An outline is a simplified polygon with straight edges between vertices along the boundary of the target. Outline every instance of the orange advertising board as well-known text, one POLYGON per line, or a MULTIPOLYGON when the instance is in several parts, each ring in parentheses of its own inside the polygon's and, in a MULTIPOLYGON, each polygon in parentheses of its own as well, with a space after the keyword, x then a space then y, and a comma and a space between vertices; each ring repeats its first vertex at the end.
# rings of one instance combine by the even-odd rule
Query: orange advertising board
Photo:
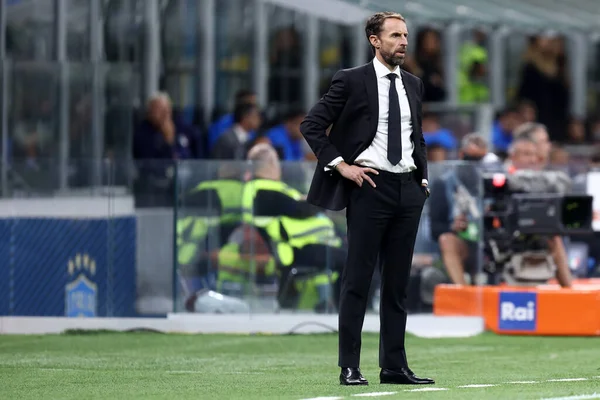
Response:
POLYGON ((487 286, 474 287, 454 285, 438 285, 435 290, 434 299, 434 314, 446 316, 483 316, 486 329, 501 334, 538 335, 600 336, 600 280, 575 281, 572 289, 564 289, 555 284, 551 284, 533 287, 487 286))

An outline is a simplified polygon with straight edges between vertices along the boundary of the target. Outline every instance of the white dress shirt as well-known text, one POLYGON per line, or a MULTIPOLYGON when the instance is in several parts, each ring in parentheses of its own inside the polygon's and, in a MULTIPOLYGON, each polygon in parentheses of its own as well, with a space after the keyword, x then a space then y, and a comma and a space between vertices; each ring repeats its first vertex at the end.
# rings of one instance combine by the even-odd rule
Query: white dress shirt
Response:
POLYGON ((245 144, 248 140, 249 138, 249 133, 244 130, 240 125, 236 124, 235 126, 234 124, 233 130, 238 140, 241 144, 245 144))
MULTIPOLYGON (((377 130, 374 138, 369 147, 360 154, 355 160, 355 164, 380 170, 396 173, 405 173, 415 170, 416 166, 413 157, 414 144, 411 137, 413 129, 412 122, 412 116, 407 95, 398 65, 392 72, 375 57, 373 63, 377 79, 379 112, 377 130), (401 121, 402 158, 399 163, 395 165, 391 164, 387 157, 389 102, 389 93, 391 81, 388 76, 391 72, 399 76, 395 80, 395 84, 399 100, 401 121)), ((333 168, 343 161, 342 157, 337 157, 325 169, 333 168)), ((427 184, 427 180, 423 179, 423 184, 427 184)))

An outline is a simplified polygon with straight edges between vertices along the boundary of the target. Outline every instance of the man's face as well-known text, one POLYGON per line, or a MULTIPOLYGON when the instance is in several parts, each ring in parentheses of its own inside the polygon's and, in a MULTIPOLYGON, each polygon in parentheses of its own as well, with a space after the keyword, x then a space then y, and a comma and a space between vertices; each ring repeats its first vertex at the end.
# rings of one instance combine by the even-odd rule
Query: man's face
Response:
POLYGON ((504 130, 508 132, 513 132, 517 127, 523 123, 523 119, 521 115, 515 112, 511 112, 502 117, 500 122, 502 126, 503 130, 504 130))
POLYGON ((518 169, 534 169, 538 166, 539 162, 539 154, 536 147, 534 143, 525 142, 521 142, 516 145, 513 155, 511 156, 511 160, 514 166, 518 169))
POLYGON ((403 64, 406 56, 408 41, 408 30, 405 22, 396 18, 387 18, 383 24, 382 30, 378 36, 372 35, 370 38, 371 43, 377 50, 385 62, 391 66, 399 66, 403 64))
POLYGON ((537 117, 537 113, 534 107, 528 104, 520 107, 520 111, 523 118, 525 122, 532 122, 536 121, 537 117))
POLYGON ((171 118, 171 109, 170 105, 166 100, 162 99, 156 99, 152 101, 149 107, 149 114, 150 120, 154 123, 159 125, 165 122, 171 118))
POLYGON ((441 162, 446 160, 447 158, 447 153, 445 148, 436 146, 437 147, 433 147, 427 151, 428 161, 431 162, 441 162))
POLYGON ((257 109, 253 109, 246 117, 246 121, 247 127, 249 131, 255 131, 260 128, 262 122, 262 118, 259 110, 257 109))
POLYGON ((432 116, 423 119, 422 122, 422 127, 423 133, 433 133, 439 130, 440 129, 440 125, 438 119, 432 116))
POLYGON ((552 147, 547 131, 543 129, 537 129, 533 134, 533 139, 536 143, 538 148, 538 154, 542 161, 546 161, 549 159, 552 147))

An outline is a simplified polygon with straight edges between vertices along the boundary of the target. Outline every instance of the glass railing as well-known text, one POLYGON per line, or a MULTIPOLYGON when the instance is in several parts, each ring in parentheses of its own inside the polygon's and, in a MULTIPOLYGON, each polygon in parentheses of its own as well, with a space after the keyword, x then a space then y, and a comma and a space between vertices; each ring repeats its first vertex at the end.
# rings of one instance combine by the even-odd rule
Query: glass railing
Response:
MULTIPOLYGON (((338 307, 340 279, 347 253, 346 221, 344 212, 326 212, 311 207, 304 201, 315 167, 314 163, 284 163, 281 168, 281 179, 276 165, 264 166, 253 164, 221 164, 219 168, 212 163, 191 161, 179 163, 177 169, 182 173, 176 185, 178 196, 176 212, 177 233, 174 308, 176 312, 245 312, 249 313, 294 312, 336 313, 338 307), (266 192, 282 194, 278 201, 266 192), (286 200, 291 205, 286 212, 286 200), (210 291, 224 296, 212 295, 210 291)), ((439 235, 448 232, 453 215, 465 214, 470 227, 464 235, 472 244, 468 245, 470 253, 466 272, 471 282, 482 283, 482 249, 479 245, 483 219, 480 175, 474 166, 462 162, 431 166, 430 178, 434 189, 439 187, 439 182, 448 182, 452 176, 468 178, 472 188, 455 199, 442 212, 431 212, 429 205, 432 200, 446 204, 446 190, 439 189, 426 204, 422 217, 412 266, 410 312, 431 312, 434 283, 448 282, 439 249, 439 235), (444 219, 441 228, 431 222, 431 216, 444 219)), ((378 312, 380 274, 376 269, 369 295, 368 312, 378 312)))
MULTIPOLYGON (((337 313, 339 286, 347 249, 345 212, 323 212, 304 202, 314 171, 314 163, 282 163, 281 169, 249 162, 179 161, 152 160, 133 162, 103 161, 100 166, 85 160, 70 163, 70 188, 62 189, 55 184, 59 166, 50 160, 39 160, 37 168, 27 161, 14 160, 9 164, 7 189, 0 208, 0 315, 45 316, 127 316, 181 313, 337 313), (100 185, 88 171, 101 171, 100 185), (280 197, 264 195, 273 191, 280 197)), ((429 164, 431 196, 425 203, 416 243, 406 307, 410 313, 429 313, 436 308, 435 287, 458 279, 475 286, 498 282, 503 272, 493 268, 495 254, 490 241, 499 241, 497 222, 488 214, 490 202, 484 200, 484 180, 480 168, 468 163, 448 162, 429 164), (451 234, 453 221, 464 217, 464 225, 451 234), (461 254, 457 263, 454 251, 461 254)), ((577 235, 564 240, 573 276, 584 277, 596 273, 600 258, 594 255, 593 236, 577 235)), ((598 176, 575 167, 571 168, 572 194, 596 190, 598 176)), ((380 275, 376 268, 369 297, 368 312, 378 313, 380 275)), ((470 312, 481 313, 482 293, 472 292, 470 312)), ((600 223, 600 210, 596 193, 594 223, 600 223)))

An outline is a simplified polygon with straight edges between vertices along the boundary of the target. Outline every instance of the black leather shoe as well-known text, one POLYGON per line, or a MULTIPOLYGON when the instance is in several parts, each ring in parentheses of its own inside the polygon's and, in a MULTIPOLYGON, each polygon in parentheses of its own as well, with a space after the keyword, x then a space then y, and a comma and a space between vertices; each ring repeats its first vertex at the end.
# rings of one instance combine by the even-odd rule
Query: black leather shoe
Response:
POLYGON ((407 384, 412 385, 433 384, 435 383, 433 379, 427 378, 420 378, 416 376, 409 368, 402 368, 397 370, 387 369, 382 369, 380 373, 380 384, 407 384))
POLYGON ((340 381, 340 385, 368 385, 368 381, 362 375, 359 368, 341 368, 340 381))

